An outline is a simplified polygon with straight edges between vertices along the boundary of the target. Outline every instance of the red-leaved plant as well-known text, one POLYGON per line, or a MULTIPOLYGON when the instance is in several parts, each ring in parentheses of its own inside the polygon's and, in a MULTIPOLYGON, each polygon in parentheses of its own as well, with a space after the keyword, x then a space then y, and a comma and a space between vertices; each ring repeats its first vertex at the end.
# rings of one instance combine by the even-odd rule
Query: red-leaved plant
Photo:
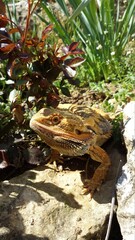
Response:
POLYGON ((13 99, 11 108, 14 116, 21 124, 23 120, 22 104, 24 97, 28 107, 33 107, 33 103, 29 100, 32 95, 34 98, 34 103, 37 109, 45 105, 49 105, 57 108, 59 101, 59 91, 53 83, 58 77, 61 72, 62 74, 60 87, 62 92, 66 94, 65 88, 63 88, 64 80, 66 79, 72 84, 77 84, 73 79, 76 73, 75 68, 84 62, 84 58, 77 55, 84 54, 83 50, 78 49, 78 42, 74 42, 67 46, 60 46, 56 43, 52 46, 48 45, 46 40, 53 29, 53 25, 46 26, 42 33, 40 38, 37 36, 31 37, 29 32, 30 26, 30 18, 33 12, 40 3, 40 1, 37 2, 34 7, 30 0, 28 0, 28 9, 25 29, 23 29, 6 16, 6 12, 4 3, 0 0, 0 61, 5 62, 6 68, 5 76, 7 75, 9 79, 13 81, 12 88, 20 91, 23 98, 23 100, 20 96, 21 101, 19 104, 16 99, 13 99), (14 37, 16 33, 18 37, 14 37))

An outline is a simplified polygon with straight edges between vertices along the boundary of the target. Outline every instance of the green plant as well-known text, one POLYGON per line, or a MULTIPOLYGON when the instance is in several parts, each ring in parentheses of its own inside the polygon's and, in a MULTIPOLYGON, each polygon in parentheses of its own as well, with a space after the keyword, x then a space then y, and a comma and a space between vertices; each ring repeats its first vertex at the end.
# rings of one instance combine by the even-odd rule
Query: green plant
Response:
MULTIPOLYGON (((106 81, 111 80, 111 74, 115 72, 115 73, 119 78, 121 77, 119 73, 120 63, 121 58, 126 45, 130 39, 134 36, 135 30, 135 19, 134 15, 135 11, 135 0, 129 0, 124 12, 121 17, 120 5, 120 1, 118 0, 116 6, 114 0, 101 0, 99 5, 96 0, 87 0, 83 1, 79 0, 69 0, 70 5, 73 10, 73 14, 69 15, 68 7, 64 1, 57 0, 57 2, 61 8, 61 9, 67 17, 68 24, 72 22, 77 35, 77 41, 81 40, 85 50, 86 54, 86 60, 85 65, 88 70, 91 80, 98 81, 104 78, 106 81)), ((47 8, 46 4, 42 2, 42 5, 48 16, 54 23, 58 20, 56 19, 52 11, 47 8)), ((61 35, 58 28, 56 28, 57 32, 61 35)), ((59 22, 60 26, 63 23, 59 22)), ((68 34, 71 38, 69 31, 68 34)))
POLYGON ((0 6, 2 10, 0 17, 0 27, 4 28, 6 27, 5 31, 0 31, 0 59, 1 68, 5 70, 2 73, 2 81, 0 85, 3 95, 3 100, 6 99, 10 105, 10 108, 13 115, 19 123, 23 123, 24 117, 23 108, 31 108, 35 106, 38 109, 45 105, 57 106, 59 101, 59 91, 54 82, 61 76, 60 80, 61 82, 60 86, 62 91, 66 91, 62 89, 65 79, 71 84, 76 84, 73 79, 76 73, 76 67, 80 65, 85 60, 78 55, 85 53, 77 47, 79 43, 75 42, 65 46, 56 43, 53 45, 49 44, 48 36, 49 36, 53 29, 53 25, 50 24, 44 28, 41 34, 41 38, 36 35, 31 36, 30 22, 30 18, 33 12, 40 1, 33 5, 30 0, 28 0, 28 11, 26 21, 26 25, 24 29, 19 26, 19 24, 6 16, 5 5, 0 2, 0 6), (7 91, 7 83, 9 87, 7 91))

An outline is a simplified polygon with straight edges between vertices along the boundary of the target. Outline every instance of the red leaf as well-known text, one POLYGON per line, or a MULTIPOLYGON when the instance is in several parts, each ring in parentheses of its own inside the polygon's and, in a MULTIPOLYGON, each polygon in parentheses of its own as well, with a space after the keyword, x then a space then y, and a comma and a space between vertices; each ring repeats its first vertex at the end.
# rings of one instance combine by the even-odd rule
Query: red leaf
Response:
POLYGON ((9 53, 10 52, 15 48, 16 44, 15 43, 11 43, 5 46, 0 48, 1 51, 5 53, 9 53))
POLYGON ((46 89, 49 88, 49 84, 47 80, 48 79, 42 78, 39 83, 39 84, 42 89, 46 89))
POLYGON ((69 50, 69 46, 64 46, 62 49, 62 50, 64 54, 68 54, 69 50))
POLYGON ((67 54, 61 57, 60 60, 63 61, 70 55, 70 54, 71 53, 67 54))
POLYGON ((55 108, 58 106, 60 99, 59 95, 58 95, 55 93, 51 92, 47 94, 46 101, 47 105, 51 106, 55 108))
POLYGON ((84 51, 80 49, 77 49, 71 53, 76 54, 85 54, 85 52, 84 51))
POLYGON ((28 46, 32 46, 33 44, 33 43, 32 39, 27 39, 29 40, 25 40, 27 41, 25 42, 28 46))
POLYGON ((15 106, 12 111, 13 117, 18 123, 22 123, 24 119, 23 110, 22 111, 22 106, 18 104, 18 105, 15 106))
POLYGON ((6 15, 6 9, 5 5, 2 0, 0 0, 0 14, 6 15))
POLYGON ((52 31, 53 27, 53 24, 50 24, 43 30, 42 34, 45 34, 51 31, 52 31))
POLYGON ((53 24, 51 24, 47 26, 42 32, 42 40, 45 40, 47 36, 47 34, 51 32, 53 28, 53 24))
POLYGON ((8 63, 7 66, 7 73, 11 79, 17 80, 19 77, 23 77, 26 73, 26 69, 25 65, 20 62, 18 62, 18 59, 14 57, 15 58, 10 58, 8 63))
POLYGON ((85 54, 84 51, 83 51, 79 49, 76 50, 67 52, 67 53, 59 59, 62 61, 63 61, 69 56, 74 55, 85 54))
POLYGON ((77 47, 79 44, 78 42, 74 42, 70 44, 69 47, 69 51, 74 51, 77 47))
POLYGON ((6 27, 6 26, 8 22, 8 18, 4 15, 1 15, 0 13, 0 28, 6 27))
POLYGON ((34 37, 36 38, 28 39, 26 41, 27 46, 35 46, 36 47, 37 46, 39 42, 39 38, 38 37, 34 37))
MULTIPOLYGON (((0 43, 9 44, 7 43, 12 43, 12 41, 7 37, 2 34, 0 34, 0 43)), ((1 45, 1 47, 2 47, 2 46, 1 45)))
POLYGON ((76 73, 76 71, 69 66, 65 66, 64 71, 66 77, 71 78, 75 77, 76 73))
POLYGON ((69 59, 65 60, 65 64, 73 68, 75 68, 82 64, 85 60, 86 59, 79 57, 75 57, 77 58, 69 59))
POLYGON ((17 28, 13 28, 9 30, 8 33, 11 34, 18 32, 19 32, 19 29, 17 28))
POLYGON ((41 48, 43 48, 45 44, 43 41, 40 41, 37 46, 41 48))

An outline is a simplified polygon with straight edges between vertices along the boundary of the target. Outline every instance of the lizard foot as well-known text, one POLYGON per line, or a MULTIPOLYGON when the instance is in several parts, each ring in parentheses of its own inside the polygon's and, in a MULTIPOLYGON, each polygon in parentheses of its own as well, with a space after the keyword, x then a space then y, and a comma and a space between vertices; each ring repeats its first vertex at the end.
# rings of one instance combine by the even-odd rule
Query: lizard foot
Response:
POLYGON ((99 191, 100 185, 101 187, 101 182, 96 181, 98 182, 96 182, 91 179, 87 179, 86 178, 85 183, 83 187, 84 188, 82 193, 85 194, 90 193, 90 198, 91 200, 95 191, 99 191))

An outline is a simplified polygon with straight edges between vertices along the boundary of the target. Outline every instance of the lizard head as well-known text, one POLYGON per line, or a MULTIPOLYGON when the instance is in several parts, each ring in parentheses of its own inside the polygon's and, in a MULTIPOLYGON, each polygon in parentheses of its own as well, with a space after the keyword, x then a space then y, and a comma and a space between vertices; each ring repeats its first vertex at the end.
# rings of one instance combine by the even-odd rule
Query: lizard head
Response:
POLYGON ((52 148, 65 155, 83 155, 91 144, 89 143, 93 142, 94 137, 94 133, 91 130, 87 129, 82 120, 81 117, 78 116, 66 110, 62 110, 46 108, 43 108, 38 112, 34 115, 30 121, 30 126, 45 142, 48 145, 52 148))

